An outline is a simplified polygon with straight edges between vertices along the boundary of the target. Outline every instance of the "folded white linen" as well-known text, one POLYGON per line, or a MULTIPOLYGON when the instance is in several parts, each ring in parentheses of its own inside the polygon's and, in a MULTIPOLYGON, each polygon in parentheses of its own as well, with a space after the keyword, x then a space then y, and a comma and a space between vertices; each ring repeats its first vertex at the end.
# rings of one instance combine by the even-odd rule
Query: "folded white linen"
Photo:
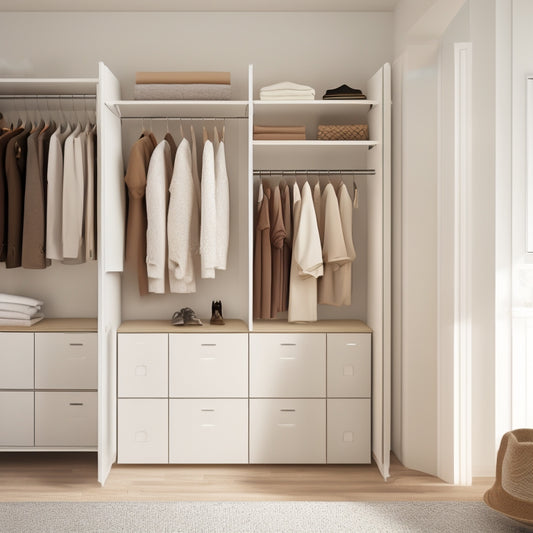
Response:
POLYGON ((42 309, 42 305, 31 306, 23 304, 13 303, 0 302, 0 311, 14 311, 22 313, 30 314, 34 314, 42 309))
POLYGON ((311 87, 294 83, 287 81, 278 83, 260 88, 260 93, 283 91, 287 90, 305 92, 312 92, 313 95, 315 95, 315 90, 311 87))
POLYGON ((15 303, 32 306, 42 306, 44 302, 31 298, 22 296, 3 293, 0 293, 0 303, 15 303))
POLYGON ((25 313, 14 311, 6 311, 0 310, 0 318, 9 319, 20 319, 20 320, 36 318, 40 316, 43 316, 41 312, 37 311, 33 313, 25 313))
POLYGON ((44 316, 37 317, 30 319, 4 319, 0 318, 0 326, 31 326, 40 321, 45 317, 44 316))
POLYGON ((260 101, 276 101, 297 100, 314 100, 315 98, 313 95, 300 93, 299 95, 294 93, 292 94, 273 95, 267 94, 260 94, 260 101))

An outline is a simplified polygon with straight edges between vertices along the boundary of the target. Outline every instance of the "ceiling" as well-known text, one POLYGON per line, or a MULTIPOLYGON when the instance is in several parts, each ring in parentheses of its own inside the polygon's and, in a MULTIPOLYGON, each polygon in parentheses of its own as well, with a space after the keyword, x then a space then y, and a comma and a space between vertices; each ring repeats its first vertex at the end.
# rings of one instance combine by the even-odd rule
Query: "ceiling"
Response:
POLYGON ((224 12, 322 12, 393 11, 400 0, 75 0, 0 0, 0 11, 44 11, 48 12, 61 11, 105 11, 109 12, 118 11, 171 11, 196 12, 201 11, 224 12))

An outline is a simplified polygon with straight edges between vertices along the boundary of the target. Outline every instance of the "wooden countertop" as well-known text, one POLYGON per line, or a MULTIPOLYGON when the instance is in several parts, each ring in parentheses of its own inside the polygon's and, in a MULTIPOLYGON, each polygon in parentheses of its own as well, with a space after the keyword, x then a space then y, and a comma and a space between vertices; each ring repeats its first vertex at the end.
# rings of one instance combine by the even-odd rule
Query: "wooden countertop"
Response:
POLYGON ((0 332, 97 332, 97 318, 45 318, 32 326, 0 326, 0 332))
POLYGON ((368 325, 361 321, 357 320, 320 320, 315 322, 301 323, 292 323, 282 320, 264 320, 262 321, 254 321, 253 326, 253 332, 266 333, 372 333, 372 329, 368 325))
POLYGON ((210 318, 200 318, 204 326, 173 326, 170 320, 132 320, 123 322, 118 329, 118 333, 248 333, 248 327, 242 320, 232 319, 225 319, 225 325, 210 325, 210 318))

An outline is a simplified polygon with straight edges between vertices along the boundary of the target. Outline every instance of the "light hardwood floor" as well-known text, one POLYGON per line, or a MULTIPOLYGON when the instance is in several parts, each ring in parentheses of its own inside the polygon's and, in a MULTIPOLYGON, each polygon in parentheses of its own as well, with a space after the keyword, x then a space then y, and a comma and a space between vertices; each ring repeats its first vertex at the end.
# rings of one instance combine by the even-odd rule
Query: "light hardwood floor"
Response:
POLYGON ((96 479, 96 453, 9 453, 0 453, 0 501, 146 501, 209 500, 213 501, 276 500, 333 501, 449 500, 480 501, 484 492, 493 484, 490 478, 475 479, 471 487, 449 486, 437 478, 404 468, 396 459, 392 459, 391 476, 387 482, 382 479, 375 465, 339 466, 331 465, 303 466, 257 465, 226 466, 220 465, 114 465, 105 487, 100 487, 96 479))

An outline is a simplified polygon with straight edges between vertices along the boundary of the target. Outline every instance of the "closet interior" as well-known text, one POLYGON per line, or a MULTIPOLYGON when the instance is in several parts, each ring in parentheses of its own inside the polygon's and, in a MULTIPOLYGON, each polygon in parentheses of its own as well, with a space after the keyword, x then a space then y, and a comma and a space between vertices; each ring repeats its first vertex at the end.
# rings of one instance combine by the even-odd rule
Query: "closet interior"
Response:
MULTIPOLYGON (((28 293, 34 286, 43 289, 35 295, 51 300, 49 317, 86 316, 97 320, 98 388, 98 479, 103 484, 114 462, 137 463, 368 463, 373 456, 384 477, 388 476, 390 432, 390 66, 385 64, 364 86, 367 100, 262 101, 254 81, 253 65, 248 68, 248 94, 235 101, 163 101, 121 100, 120 82, 103 63, 99 64, 99 80, 93 80, 98 121, 98 261, 75 266, 79 274, 66 274, 67 265, 51 265, 68 285, 71 275, 73 288, 48 298, 41 271, 2 275, 0 289, 28 293), (212 139, 215 128, 224 134, 229 187, 230 231, 226 270, 217 270, 213 279, 197 278, 196 292, 140 295, 135 265, 125 259, 127 192, 124 182, 130 149, 143 133, 150 130, 159 142, 169 133, 178 146, 183 136, 192 144, 191 124, 195 131, 197 147, 201 147, 204 126, 212 139), (317 322, 288 322, 286 312, 278 313, 275 320, 254 320, 254 236, 259 190, 280 183, 325 187, 330 183, 345 186, 353 205, 356 192, 358 207, 353 209, 353 238, 356 254, 351 269, 351 298, 348 306, 317 305, 317 322), (347 122, 368 124, 369 140, 317 140, 318 125, 347 122), (306 140, 256 140, 253 126, 289 126, 304 124, 308 135, 306 140), (205 325, 175 327, 169 322, 175 310, 191 306, 205 325), (225 326, 209 325, 212 300, 223 301, 225 326)), ((53 93, 91 94, 86 87, 74 90, 65 81, 63 90, 58 82, 53 93)))

